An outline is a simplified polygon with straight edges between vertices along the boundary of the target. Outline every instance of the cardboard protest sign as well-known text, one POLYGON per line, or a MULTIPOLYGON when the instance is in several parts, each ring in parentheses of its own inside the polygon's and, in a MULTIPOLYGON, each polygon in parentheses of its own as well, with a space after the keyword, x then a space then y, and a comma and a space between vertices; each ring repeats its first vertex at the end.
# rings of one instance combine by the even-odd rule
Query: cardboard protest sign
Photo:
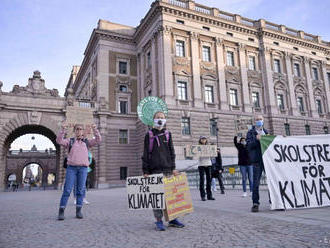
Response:
POLYGON ((185 214, 193 212, 193 208, 189 186, 187 178, 186 173, 181 173, 177 176, 173 176, 164 178, 165 196, 166 203, 165 218, 167 222, 181 216, 185 215, 185 214))
POLYGON ((217 155, 217 146, 215 145, 187 145, 186 148, 186 157, 197 157, 195 158, 204 157, 216 157, 217 155))
POLYGON ((271 201, 271 209, 287 209, 306 208, 330 206, 330 135, 309 135, 307 136, 292 136, 288 137, 276 136, 262 136, 261 141, 261 146, 263 155, 263 159, 271 201))
POLYGON ((134 177, 128 177, 126 180, 126 185, 128 196, 128 206, 129 210, 155 209, 165 209, 164 189, 163 178, 163 174, 155 174, 147 177, 140 176, 134 177))
POLYGON ((73 129, 76 124, 80 124, 84 126, 84 136, 87 138, 91 138, 93 137, 92 126, 94 124, 93 113, 93 109, 89 108, 85 108, 76 106, 67 106, 66 119, 66 123, 68 126, 68 131, 67 136, 69 137, 73 137, 74 133, 73 129))
POLYGON ((236 134, 240 137, 245 137, 247 133, 252 127, 253 123, 253 119, 250 117, 240 117, 242 118, 237 118, 235 121, 236 134))

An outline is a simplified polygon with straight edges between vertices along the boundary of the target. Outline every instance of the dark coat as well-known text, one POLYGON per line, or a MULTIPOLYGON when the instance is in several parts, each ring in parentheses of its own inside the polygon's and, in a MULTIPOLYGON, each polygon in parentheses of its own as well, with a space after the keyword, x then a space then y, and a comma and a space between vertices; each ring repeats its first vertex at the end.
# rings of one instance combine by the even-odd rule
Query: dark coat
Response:
MULTIPOLYGON (((260 142, 256 137, 258 133, 257 132, 255 126, 253 126, 252 129, 249 130, 247 134, 246 140, 247 144, 247 148, 249 153, 250 162, 253 164, 257 164, 262 162, 262 155, 260 142)), ((263 129, 266 135, 269 132, 265 129, 263 129)))
POLYGON ((250 163, 249 154, 246 145, 244 145, 240 143, 237 142, 237 136, 235 136, 234 139, 234 143, 238 151, 238 165, 243 166, 251 165, 250 163))
POLYGON ((160 143, 159 147, 157 141, 158 140, 154 139, 153 144, 153 148, 151 153, 149 153, 149 133, 146 134, 144 142, 144 152, 142 157, 143 167, 143 174, 150 174, 166 172, 172 172, 175 168, 175 153, 173 145, 172 136, 169 132, 169 141, 166 140, 165 129, 160 130, 153 128, 152 130, 154 137, 160 134, 159 139, 160 143))
POLYGON ((214 161, 214 159, 210 160, 212 161, 211 173, 212 177, 218 177, 221 169, 221 171, 223 171, 222 160, 221 153, 219 152, 217 152, 217 158, 216 156, 214 161))

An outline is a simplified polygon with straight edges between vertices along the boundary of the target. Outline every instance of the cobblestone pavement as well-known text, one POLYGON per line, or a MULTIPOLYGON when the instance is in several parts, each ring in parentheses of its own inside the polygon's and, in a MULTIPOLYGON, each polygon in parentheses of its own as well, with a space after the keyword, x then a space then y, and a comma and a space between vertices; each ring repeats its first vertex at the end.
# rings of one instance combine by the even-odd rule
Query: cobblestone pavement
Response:
POLYGON ((330 208, 311 209, 288 211, 269 211, 267 191, 261 191, 261 211, 257 213, 250 213, 251 202, 250 198, 242 198, 239 190, 227 190, 225 196, 215 192, 216 201, 200 201, 199 192, 193 188, 192 193, 195 212, 181 219, 186 225, 184 229, 169 228, 164 232, 158 232, 154 230, 153 216, 151 211, 127 211, 126 192, 124 188, 89 191, 86 198, 92 203, 83 207, 84 219, 80 220, 75 218, 75 209, 71 198, 66 210, 66 220, 57 222, 58 203, 62 192, 53 190, 24 192, 0 192, 0 248, 18 247, 22 248, 57 247, 107 247, 162 248, 191 247, 195 248, 238 247, 300 247, 330 247, 330 208))

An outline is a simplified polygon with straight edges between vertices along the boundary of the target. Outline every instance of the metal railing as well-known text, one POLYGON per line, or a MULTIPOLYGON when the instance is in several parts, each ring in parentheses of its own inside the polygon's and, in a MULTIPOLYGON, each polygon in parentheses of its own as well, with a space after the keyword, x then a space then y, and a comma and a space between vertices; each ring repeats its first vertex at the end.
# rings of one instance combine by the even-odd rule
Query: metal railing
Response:
MULTIPOLYGON (((238 186, 241 187, 242 185, 242 176, 238 165, 235 165, 231 166, 224 166, 224 170, 222 174, 222 177, 224 185, 228 187, 228 186, 234 188, 238 186), (235 170, 233 174, 229 173, 229 168, 234 168, 235 170)), ((193 170, 186 171, 187 176, 189 185, 190 187, 199 189, 199 173, 197 169, 193 170)), ((261 178, 260 185, 267 185, 265 173, 263 173, 261 178)), ((249 183, 247 179, 247 181, 247 186, 249 183)), ((218 184, 218 182, 216 179, 216 183, 218 184)))

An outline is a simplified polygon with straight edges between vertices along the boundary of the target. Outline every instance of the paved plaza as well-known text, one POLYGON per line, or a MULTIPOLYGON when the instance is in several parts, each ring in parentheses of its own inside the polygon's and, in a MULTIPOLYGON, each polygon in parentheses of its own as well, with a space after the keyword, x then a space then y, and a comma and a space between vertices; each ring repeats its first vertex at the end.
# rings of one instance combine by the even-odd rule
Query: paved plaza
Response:
POLYGON ((154 248, 159 247, 174 248, 178 247, 182 248, 189 247, 197 248, 234 247, 330 247, 330 208, 311 209, 288 211, 269 211, 267 191, 261 191, 261 211, 257 213, 250 213, 251 202, 250 198, 242 198, 239 190, 227 190, 225 195, 215 193, 216 201, 200 201, 199 192, 193 188, 192 193, 195 212, 181 219, 186 225, 184 229, 169 228, 164 232, 156 232, 154 228, 152 211, 127 211, 126 192, 124 188, 115 189, 95 190, 87 192, 87 198, 92 204, 84 206, 83 211, 85 218, 81 220, 75 218, 75 208, 71 198, 66 211, 66 218, 63 222, 56 219, 61 191, 50 190, 46 191, 16 192, 0 192, 0 248, 18 247, 22 248, 57 247, 101 247, 154 248))

